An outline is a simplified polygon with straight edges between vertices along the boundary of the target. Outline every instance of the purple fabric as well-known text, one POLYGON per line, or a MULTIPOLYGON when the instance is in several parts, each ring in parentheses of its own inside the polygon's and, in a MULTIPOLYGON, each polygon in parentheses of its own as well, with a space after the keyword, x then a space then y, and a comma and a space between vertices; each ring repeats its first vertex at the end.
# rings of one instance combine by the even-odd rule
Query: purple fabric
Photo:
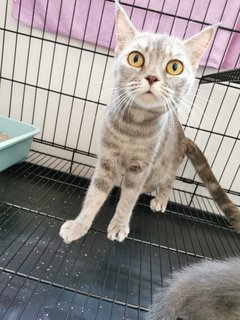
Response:
MULTIPOLYGON (((113 48, 115 44, 115 38, 112 34, 114 23, 114 13, 115 7, 113 2, 102 0, 13 0, 13 16, 21 22, 29 26, 55 33, 76 38, 82 40, 104 46, 113 48)), ((181 38, 190 37, 201 30, 201 24, 193 21, 204 21, 211 24, 217 23, 221 21, 221 27, 223 27, 240 31, 240 0, 184 0, 180 1, 166 0, 124 0, 125 3, 135 3, 135 5, 144 8, 148 7, 153 10, 164 13, 150 12, 136 8, 131 13, 132 7, 124 6, 129 15, 131 14, 131 19, 136 28, 142 30, 171 34, 181 38), (192 21, 188 22, 189 16, 192 21)), ((221 67, 230 68, 240 67, 240 33, 232 33, 227 30, 218 29, 213 45, 213 48, 208 50, 201 61, 201 65, 206 65, 217 68, 221 67)))

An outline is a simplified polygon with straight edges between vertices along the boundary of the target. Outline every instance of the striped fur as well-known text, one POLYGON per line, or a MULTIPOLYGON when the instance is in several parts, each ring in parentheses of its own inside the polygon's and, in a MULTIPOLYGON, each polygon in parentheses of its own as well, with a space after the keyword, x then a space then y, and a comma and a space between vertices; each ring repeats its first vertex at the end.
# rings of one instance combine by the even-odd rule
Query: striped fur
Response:
POLYGON ((215 177, 204 155, 194 142, 189 139, 188 140, 187 148, 185 153, 192 163, 200 177, 209 191, 215 201, 219 207, 228 219, 234 228, 239 231, 240 229, 240 211, 229 198, 225 192, 221 187, 215 177))
POLYGON ((177 117, 178 103, 189 90, 193 82, 196 69, 199 60, 213 33, 214 28, 207 28, 193 38, 185 41, 164 35, 158 35, 151 33, 139 33, 132 25, 125 12, 118 6, 116 17, 116 31, 117 38, 115 68, 115 86, 111 102, 107 109, 102 127, 101 144, 98 163, 83 205, 81 212, 75 220, 65 222, 61 228, 60 235, 66 243, 73 241, 86 234, 92 224, 93 220, 119 177, 124 173, 121 195, 116 211, 108 227, 108 239, 123 241, 129 233, 129 224, 133 208, 140 194, 158 189, 160 193, 150 203, 151 209, 155 211, 165 211, 176 172, 188 149, 188 143, 177 117), (183 71, 179 76, 169 75, 166 71, 166 65, 173 59, 181 60, 184 66, 183 71), (138 50, 144 57, 144 65, 140 68, 135 68, 129 64, 128 55, 138 50), (150 78, 155 80, 150 82, 150 78))

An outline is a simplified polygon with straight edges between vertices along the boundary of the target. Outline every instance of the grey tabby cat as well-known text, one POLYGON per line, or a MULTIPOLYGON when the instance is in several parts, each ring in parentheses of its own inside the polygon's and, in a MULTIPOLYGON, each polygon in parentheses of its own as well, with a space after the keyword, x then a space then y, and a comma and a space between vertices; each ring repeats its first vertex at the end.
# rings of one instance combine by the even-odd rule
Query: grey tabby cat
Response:
POLYGON ((155 199, 151 200, 150 206, 152 210, 164 212, 166 208, 176 172, 185 155, 189 157, 203 181, 219 206, 236 229, 240 229, 240 214, 238 209, 229 199, 217 182, 205 158, 194 142, 186 138, 177 117, 177 109, 179 101, 190 90, 199 61, 214 32, 214 27, 207 28, 189 40, 184 41, 165 35, 144 32, 140 33, 134 28, 126 14, 120 5, 116 2, 116 32, 117 42, 115 50, 116 55, 115 64, 115 88, 112 99, 107 109, 102 129, 101 144, 98 162, 81 211, 75 220, 68 221, 63 224, 60 231, 60 235, 67 244, 85 235, 91 227, 93 220, 119 177, 124 173, 120 199, 115 213, 108 227, 108 239, 113 240, 123 241, 129 233, 129 224, 133 208, 138 198, 141 193, 150 192, 159 188, 160 192, 155 199))
POLYGON ((205 261, 187 268, 184 270, 175 274, 172 279, 168 288, 156 294, 154 303, 151 311, 147 317, 148 320, 240 320, 240 258, 231 259, 223 262, 211 261, 205 261))

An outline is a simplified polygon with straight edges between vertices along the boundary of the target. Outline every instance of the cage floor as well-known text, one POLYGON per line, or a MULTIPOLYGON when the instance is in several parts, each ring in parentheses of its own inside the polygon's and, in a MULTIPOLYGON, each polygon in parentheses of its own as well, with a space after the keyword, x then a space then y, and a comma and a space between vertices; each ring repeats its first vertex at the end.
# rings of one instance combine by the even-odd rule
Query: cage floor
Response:
MULTIPOLYGON (((106 232, 107 226, 113 214, 118 198, 119 190, 114 190, 98 215, 89 233, 83 238, 69 245, 64 244, 58 234, 59 229, 64 220, 73 218, 78 214, 89 180, 46 167, 38 166, 35 160, 36 164, 26 162, 16 165, 0 174, 0 256, 0 319, 59 319, 70 319, 127 320, 143 319, 152 299, 153 294, 175 270, 204 258, 219 259, 240 254, 240 237, 226 223, 225 219, 207 213, 201 210, 191 210, 186 206, 170 203, 165 214, 152 213, 148 206, 150 196, 141 196, 135 208, 129 237, 122 243, 112 242, 107 239, 106 232)), ((45 155, 32 152, 32 157, 44 159, 45 155)))

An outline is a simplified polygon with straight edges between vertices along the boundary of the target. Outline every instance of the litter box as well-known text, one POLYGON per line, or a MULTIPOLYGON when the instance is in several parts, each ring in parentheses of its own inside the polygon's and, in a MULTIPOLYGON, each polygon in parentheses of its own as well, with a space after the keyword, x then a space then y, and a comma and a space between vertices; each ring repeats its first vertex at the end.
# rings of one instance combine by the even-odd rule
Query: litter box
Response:
POLYGON ((34 135, 39 134, 40 130, 34 126, 23 122, 11 119, 6 117, 0 116, 0 131, 9 136, 9 139, 2 142, 0 142, 0 172, 11 166, 16 163, 23 161, 27 156, 29 152, 31 146, 32 140, 34 135))

